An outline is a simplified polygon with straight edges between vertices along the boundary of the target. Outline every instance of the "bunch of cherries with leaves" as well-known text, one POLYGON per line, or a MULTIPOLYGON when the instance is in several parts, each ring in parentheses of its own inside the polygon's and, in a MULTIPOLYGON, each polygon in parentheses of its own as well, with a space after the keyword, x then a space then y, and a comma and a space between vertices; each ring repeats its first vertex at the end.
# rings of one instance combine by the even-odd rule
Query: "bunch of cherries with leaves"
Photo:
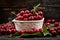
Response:
POLYGON ((12 34, 16 32, 15 26, 12 24, 6 24, 4 23, 0 25, 0 34, 12 34))
MULTIPOLYGON (((42 20, 43 18, 43 12, 42 11, 34 12, 32 9, 31 11, 27 10, 23 10, 19 12, 16 16, 17 16, 16 19, 17 20, 27 21, 32 20, 42 20)), ((26 33, 33 33, 38 32, 42 32, 43 31, 42 27, 41 29, 36 29, 32 28, 32 30, 27 31, 29 30, 23 30, 17 31, 21 34, 26 33)))
POLYGON ((23 11, 25 10, 20 11, 17 15, 16 20, 41 20, 43 17, 43 12, 41 11, 35 12, 27 10, 23 11))
POLYGON ((59 22, 53 19, 50 19, 46 21, 45 24, 49 32, 53 35, 55 35, 60 34, 60 29, 59 22))

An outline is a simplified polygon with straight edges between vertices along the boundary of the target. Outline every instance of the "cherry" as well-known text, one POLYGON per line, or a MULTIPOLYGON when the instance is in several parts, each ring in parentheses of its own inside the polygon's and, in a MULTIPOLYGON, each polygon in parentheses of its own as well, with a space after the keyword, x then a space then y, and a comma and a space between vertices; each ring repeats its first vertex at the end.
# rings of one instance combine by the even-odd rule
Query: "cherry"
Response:
POLYGON ((60 26, 59 27, 58 25, 57 30, 60 30, 60 26))
POLYGON ((0 27, 3 29, 6 27, 2 26, 0 27))
POLYGON ((28 30, 25 30, 25 33, 28 33, 28 30))
POLYGON ((53 29, 57 31, 57 27, 53 27, 55 28, 53 29))
POLYGON ((50 28, 49 30, 50 32, 54 31, 54 28, 50 28))
POLYGON ((9 29, 6 31, 10 34, 12 34, 16 32, 16 30, 14 29, 9 29))
POLYGON ((17 31, 15 29, 11 29, 11 32, 14 33, 17 31))
POLYGON ((23 16, 19 16, 15 19, 18 20, 23 20, 23 16))
POLYGON ((43 17, 39 15, 37 16, 37 20, 41 20, 43 17))
POLYGON ((34 32, 39 32, 39 30, 35 29, 37 28, 32 27, 33 32, 36 33, 34 32))
POLYGON ((2 34, 6 33, 6 30, 5 29, 0 29, 1 33, 4 33, 2 34))
POLYGON ((52 21, 50 19, 45 22, 51 23, 50 22, 52 21))
POLYGON ((26 18, 30 15, 27 14, 23 14, 23 17, 26 18))
POLYGON ((10 29, 8 30, 10 34, 12 34, 12 30, 10 29))
POLYGON ((26 12, 22 11, 24 10, 20 11, 21 14, 22 12, 22 14, 26 12))
POLYGON ((27 19, 31 20, 34 20, 34 16, 31 16, 27 19))
POLYGON ((37 12, 32 15, 37 16, 38 16, 38 13, 37 12))
POLYGON ((59 22, 55 22, 54 25, 55 27, 59 26, 59 22))
POLYGON ((34 16, 34 19, 37 20, 37 16, 34 16))
POLYGON ((60 35, 60 30, 58 30, 57 31, 60 35))
POLYGON ((18 30, 19 34, 24 34, 26 32, 24 30, 20 30, 19 32, 18 30))
POLYGON ((31 11, 27 10, 26 9, 25 13, 29 13, 31 11))
POLYGON ((39 15, 43 15, 43 12, 41 11, 38 12, 39 15))
POLYGON ((28 18, 24 18, 23 20, 28 20, 28 18))
POLYGON ((57 35, 57 32, 56 31, 52 31, 51 34, 53 35, 57 35))
POLYGON ((34 31, 33 30, 29 30, 29 32, 31 35, 34 31))
POLYGON ((22 10, 21 12, 20 10, 20 15, 22 16, 25 12, 22 10))
POLYGON ((6 27, 9 29, 14 29, 11 27, 6 27))
POLYGON ((43 32, 43 28, 41 28, 40 27, 39 32, 43 32))
POLYGON ((54 19, 51 20, 53 24, 55 21, 54 19))
POLYGON ((45 23, 46 27, 49 27, 50 23, 45 23))
POLYGON ((32 16, 32 13, 27 14, 30 16, 32 16))
POLYGON ((39 30, 37 29, 32 29, 34 33, 39 32, 39 30))
POLYGON ((6 29, 7 34, 10 34, 9 29, 6 29))

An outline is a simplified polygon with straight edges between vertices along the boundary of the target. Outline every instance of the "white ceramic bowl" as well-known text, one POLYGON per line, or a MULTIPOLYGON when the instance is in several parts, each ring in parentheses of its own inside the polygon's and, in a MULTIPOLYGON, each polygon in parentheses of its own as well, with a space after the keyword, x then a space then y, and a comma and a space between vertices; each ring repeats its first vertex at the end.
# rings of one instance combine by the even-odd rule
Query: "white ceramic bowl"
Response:
POLYGON ((44 20, 44 18, 41 20, 36 20, 24 21, 16 20, 14 19, 13 21, 15 25, 15 27, 17 31, 22 30, 31 30, 33 28, 38 29, 42 28, 44 20))

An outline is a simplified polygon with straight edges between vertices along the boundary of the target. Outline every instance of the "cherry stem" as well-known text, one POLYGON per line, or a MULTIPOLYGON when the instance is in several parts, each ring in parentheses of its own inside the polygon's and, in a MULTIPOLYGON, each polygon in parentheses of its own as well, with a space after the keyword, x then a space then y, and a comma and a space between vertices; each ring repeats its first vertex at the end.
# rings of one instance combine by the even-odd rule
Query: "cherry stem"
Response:
POLYGON ((15 12, 10 12, 13 14, 16 16, 15 12))
POLYGON ((34 12, 36 12, 37 11, 39 6, 40 6, 40 3, 34 7, 34 12))

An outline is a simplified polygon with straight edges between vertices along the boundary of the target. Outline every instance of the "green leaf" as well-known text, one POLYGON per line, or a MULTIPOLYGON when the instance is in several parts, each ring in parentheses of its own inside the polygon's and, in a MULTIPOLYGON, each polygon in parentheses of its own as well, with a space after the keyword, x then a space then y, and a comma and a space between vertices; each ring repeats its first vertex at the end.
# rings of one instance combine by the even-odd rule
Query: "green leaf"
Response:
POLYGON ((32 34, 23 34, 19 36, 21 37, 25 37, 23 38, 27 37, 27 38, 31 37, 32 38, 33 37, 32 34))
POLYGON ((11 35, 13 36, 19 36, 19 33, 17 32, 13 34, 11 35))
POLYGON ((37 33, 29 34, 23 34, 19 37, 38 37, 43 35, 39 32, 35 32, 37 33))
POLYGON ((47 29, 45 23, 42 28, 43 28, 43 32, 44 36, 49 35, 51 35, 47 29))
POLYGON ((38 11, 38 7, 41 5, 39 3, 38 5, 34 7, 34 10, 35 12, 38 11))
POLYGON ((38 32, 35 33, 31 35, 39 36, 42 36, 42 33, 38 32))
POLYGON ((14 11, 10 13, 12 13, 12 14, 16 15, 16 12, 14 11))

